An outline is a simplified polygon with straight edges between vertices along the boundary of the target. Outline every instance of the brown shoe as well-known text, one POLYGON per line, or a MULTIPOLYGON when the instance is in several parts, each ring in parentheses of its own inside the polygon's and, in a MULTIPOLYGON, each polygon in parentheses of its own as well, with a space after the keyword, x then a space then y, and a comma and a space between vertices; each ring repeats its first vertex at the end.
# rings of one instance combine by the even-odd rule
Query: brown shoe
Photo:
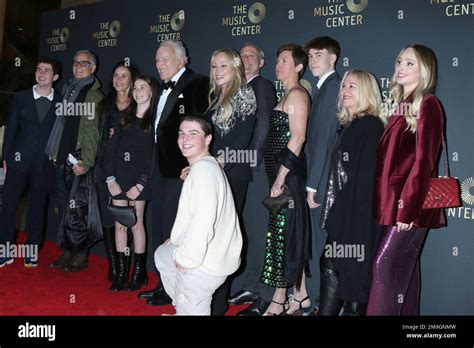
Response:
POLYGON ((73 259, 72 262, 65 266, 64 269, 65 272, 80 272, 86 268, 87 268, 88 264, 88 259, 87 255, 82 255, 76 254, 73 259))
POLYGON ((49 268, 58 269, 62 269, 72 261, 74 255, 73 254, 73 253, 67 250, 63 252, 63 253, 56 261, 52 262, 48 265, 49 268))

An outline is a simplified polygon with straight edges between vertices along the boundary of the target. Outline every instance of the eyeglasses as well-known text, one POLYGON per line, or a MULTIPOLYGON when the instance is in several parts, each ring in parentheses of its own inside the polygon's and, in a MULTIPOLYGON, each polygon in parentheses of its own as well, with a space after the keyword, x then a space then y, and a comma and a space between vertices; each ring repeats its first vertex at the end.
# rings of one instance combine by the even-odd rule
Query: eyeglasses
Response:
POLYGON ((79 61, 75 60, 74 59, 73 64, 74 67, 79 66, 84 68, 89 66, 93 64, 92 63, 88 61, 79 61))

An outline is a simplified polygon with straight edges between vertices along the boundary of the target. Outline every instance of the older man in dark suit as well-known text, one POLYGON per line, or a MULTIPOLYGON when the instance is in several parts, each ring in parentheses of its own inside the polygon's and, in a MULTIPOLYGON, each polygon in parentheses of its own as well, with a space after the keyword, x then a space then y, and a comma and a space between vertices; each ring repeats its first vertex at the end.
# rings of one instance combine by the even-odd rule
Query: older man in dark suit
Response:
MULTIPOLYGON (((152 244, 155 249, 169 238, 177 212, 179 198, 182 186, 182 181, 180 177, 182 169, 188 166, 188 162, 183 156, 177 144, 178 131, 181 119, 186 113, 195 112, 202 113, 208 108, 208 101, 209 81, 207 77, 195 73, 186 66, 188 60, 185 48, 181 41, 163 41, 156 52, 156 65, 162 84, 158 93, 159 97, 155 106, 155 144, 152 167, 152 202, 151 206, 152 244)), ((166 293, 161 282, 152 290, 139 293, 139 297, 146 299, 149 305, 165 305, 171 303, 171 299, 166 293)))
POLYGON ((337 102, 340 82, 340 78, 335 70, 340 53, 340 47, 337 41, 329 37, 317 37, 305 44, 305 49, 308 53, 308 65, 314 77, 319 78, 312 97, 312 106, 307 129, 307 142, 305 146, 305 151, 307 163, 307 200, 310 210, 313 244, 311 271, 318 284, 316 290, 317 296, 319 296, 319 278, 320 273, 319 262, 328 234, 320 227, 321 205, 325 194, 328 177, 329 166, 328 161, 330 149, 334 141, 339 124, 337 117, 337 102))
MULTIPOLYGON (((28 234, 27 244, 35 247, 37 251, 42 241, 47 195, 43 168, 46 158, 44 150, 56 117, 55 110, 56 103, 60 101, 61 97, 52 87, 53 83, 59 78, 60 66, 58 62, 50 58, 41 58, 38 62, 35 73, 36 85, 31 88, 15 93, 8 116, 8 120, 3 149, 3 169, 6 176, 3 193, 3 208, 0 218, 0 244, 14 243, 15 221, 16 212, 22 193, 29 187, 28 217, 26 224, 26 230, 28 234)), ((25 267, 36 267, 38 263, 37 255, 28 255, 24 261, 25 267)), ((13 258, 8 256, 0 257, 0 268, 13 262, 13 258)))
POLYGON ((252 148, 256 153, 256 162, 252 169, 252 178, 249 184, 243 218, 245 237, 241 275, 234 280, 233 288, 240 290, 227 301, 231 304, 253 303, 247 308, 237 314, 241 316, 254 316, 263 314, 271 301, 274 289, 261 283, 260 278, 263 266, 266 237, 265 231, 268 227, 268 212, 260 202, 268 195, 268 180, 265 170, 263 156, 265 144, 269 128, 271 111, 276 106, 276 95, 275 88, 272 82, 260 76, 260 72, 264 64, 264 53, 256 44, 248 43, 241 48, 240 53, 244 66, 247 83, 253 88, 257 99, 257 122, 253 133, 252 148))

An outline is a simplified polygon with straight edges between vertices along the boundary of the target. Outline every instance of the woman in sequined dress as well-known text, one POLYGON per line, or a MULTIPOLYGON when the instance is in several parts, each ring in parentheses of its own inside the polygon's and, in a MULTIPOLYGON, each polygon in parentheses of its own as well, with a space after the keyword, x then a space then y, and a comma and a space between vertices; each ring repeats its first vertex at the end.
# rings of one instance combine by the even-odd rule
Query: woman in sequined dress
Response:
MULTIPOLYGON (((229 181, 239 218, 242 225, 242 214, 250 176, 250 165, 256 156, 250 148, 256 118, 257 106, 256 97, 252 88, 247 85, 243 63, 238 52, 228 48, 215 50, 212 56, 210 67, 210 86, 209 97, 210 105, 205 114, 213 126, 213 134, 212 153, 222 165, 229 181)), ((215 292, 212 307, 212 315, 224 315, 228 307, 227 298, 231 279, 230 278, 215 292)))
POLYGON ((377 145, 383 132, 384 122, 380 116, 381 95, 376 80, 370 73, 360 70, 348 70, 342 79, 338 101, 338 118, 342 128, 330 151, 328 182, 321 215, 321 226, 328 232, 328 238, 320 261, 321 283, 319 315, 338 315, 344 303, 344 315, 364 315, 370 287, 372 261, 381 233, 381 228, 372 221, 372 200, 367 197, 372 197, 374 182, 375 162, 377 145))
POLYGON ((310 100, 308 94, 299 82, 307 65, 307 55, 300 45, 289 44, 279 48, 277 52, 276 76, 284 85, 284 96, 273 111, 271 116, 269 132, 265 148, 265 164, 270 186, 270 196, 275 197, 281 195, 286 184, 289 189, 293 198, 289 206, 270 216, 264 264, 261 281, 265 284, 276 288, 273 298, 264 315, 279 315, 284 314, 291 315, 302 314, 311 308, 311 302, 307 294, 305 286, 305 270, 310 253, 309 236, 309 224, 306 200, 305 184, 306 170, 304 159, 303 148, 306 137, 306 128, 310 106, 310 100), (287 287, 295 286, 291 302, 287 304, 287 287))

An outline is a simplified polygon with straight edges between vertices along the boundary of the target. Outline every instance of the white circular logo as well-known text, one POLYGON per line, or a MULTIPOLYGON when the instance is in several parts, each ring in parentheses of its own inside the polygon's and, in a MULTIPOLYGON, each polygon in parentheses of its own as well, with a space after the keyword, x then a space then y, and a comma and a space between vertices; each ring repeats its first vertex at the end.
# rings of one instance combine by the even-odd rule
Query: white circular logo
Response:
POLYGON ((354 13, 358 13, 363 11, 366 8, 368 4, 368 0, 347 0, 346 3, 347 8, 352 12, 354 13))
POLYGON ((66 43, 68 41, 70 33, 68 27, 67 29, 66 27, 62 29, 60 33, 60 40, 62 43, 66 43))
POLYGON ((474 178, 472 177, 471 177, 467 179, 461 184, 461 197, 464 202, 470 205, 474 205, 474 196, 471 192, 471 189, 474 188, 474 178))
POLYGON ((119 34, 121 30, 121 25, 119 21, 118 20, 114 20, 110 25, 109 32, 110 36, 113 38, 117 37, 119 34))
POLYGON ((252 4, 248 11, 248 16, 250 21, 255 24, 262 22, 266 15, 266 9, 264 4, 260 2, 255 2, 257 3, 252 4))
POLYGON ((174 14, 171 19, 171 26, 174 31, 179 31, 184 27, 185 21, 185 14, 184 10, 181 10, 174 14))

